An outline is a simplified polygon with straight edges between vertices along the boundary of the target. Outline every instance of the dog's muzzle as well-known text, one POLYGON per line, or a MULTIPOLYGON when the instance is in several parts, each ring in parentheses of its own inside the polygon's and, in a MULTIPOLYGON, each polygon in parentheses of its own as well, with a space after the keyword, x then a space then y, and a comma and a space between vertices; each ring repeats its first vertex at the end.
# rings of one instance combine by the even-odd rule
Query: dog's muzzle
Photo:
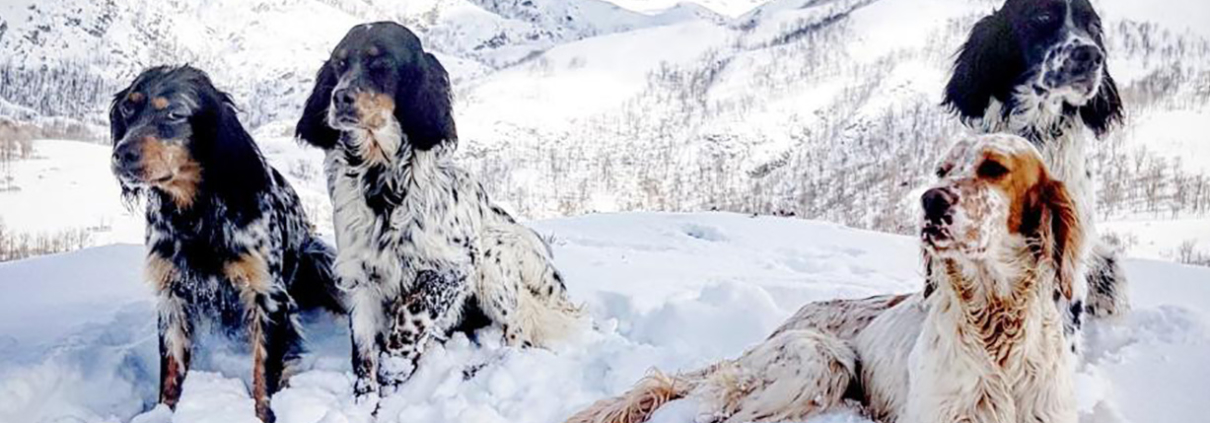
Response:
POLYGON ((1045 84, 1052 89, 1069 87, 1081 94, 1090 96, 1095 93, 1098 87, 1105 60, 1104 52, 1097 46, 1089 44, 1075 44, 1065 48, 1065 54, 1061 54, 1062 62, 1057 68, 1053 68, 1046 73, 1044 79, 1045 84))
POLYGON ((356 94, 353 89, 343 88, 333 91, 331 102, 330 123, 334 126, 355 126, 359 124, 359 116, 356 107, 356 94))
POLYGON ((142 164, 141 150, 135 141, 128 138, 124 138, 119 141, 112 154, 111 159, 111 167, 114 174, 119 178, 132 183, 139 183, 143 182, 144 170, 142 164))
POLYGON ((922 241, 933 246, 940 246, 952 241, 951 226, 954 220, 953 215, 953 207, 956 202, 956 196, 951 190, 944 188, 932 188, 925 192, 921 197, 924 219, 921 229, 922 241))

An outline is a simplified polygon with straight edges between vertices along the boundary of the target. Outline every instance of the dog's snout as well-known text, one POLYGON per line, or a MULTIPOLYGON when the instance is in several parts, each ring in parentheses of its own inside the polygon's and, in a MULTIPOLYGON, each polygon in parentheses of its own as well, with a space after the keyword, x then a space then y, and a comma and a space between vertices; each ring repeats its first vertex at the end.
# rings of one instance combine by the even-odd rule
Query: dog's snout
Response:
POLYGON ((139 150, 135 146, 133 142, 122 141, 118 144, 113 153, 112 159, 115 166, 120 169, 125 170, 132 170, 138 167, 140 160, 139 150))
POLYGON ((934 188, 925 192, 922 196, 922 204, 925 214, 926 219, 935 222, 939 222, 948 215, 954 202, 954 196, 949 190, 942 188, 934 188))
POLYGON ((352 89, 339 89, 334 91, 332 99, 333 104, 338 110, 351 108, 355 100, 355 95, 352 89))
POLYGON ((1065 73, 1073 77, 1086 76, 1091 73, 1096 71, 1100 67, 1104 60, 1104 55, 1099 48, 1093 45, 1081 45, 1074 48, 1070 54, 1067 61, 1064 66, 1065 73))

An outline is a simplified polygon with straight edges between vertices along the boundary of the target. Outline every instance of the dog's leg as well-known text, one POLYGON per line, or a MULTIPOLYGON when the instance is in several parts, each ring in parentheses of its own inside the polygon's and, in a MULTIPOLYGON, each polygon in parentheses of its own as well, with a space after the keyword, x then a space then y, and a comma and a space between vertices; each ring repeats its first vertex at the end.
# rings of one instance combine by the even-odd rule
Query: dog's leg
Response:
POLYGON ((174 410, 181 396, 183 382, 188 371, 191 355, 191 324, 188 317, 185 301, 172 289, 182 276, 173 263, 154 252, 148 255, 145 271, 145 277, 157 293, 159 350, 160 360, 160 377, 159 402, 166 405, 174 410))
POLYGON ((181 396, 183 383, 189 367, 191 356, 191 328, 186 312, 183 300, 169 292, 161 292, 159 302, 159 315, 158 322, 160 365, 160 387, 159 401, 174 410, 181 396))
POLYGON ((494 323, 500 325, 503 330, 506 344, 512 346, 529 346, 529 338, 524 325, 520 320, 519 300, 521 279, 519 274, 509 275, 500 261, 502 252, 487 246, 484 254, 486 261, 477 268, 479 281, 476 288, 476 296, 485 315, 494 323))
POLYGON ((476 271, 475 293, 488 317, 503 328, 506 343, 511 346, 526 347, 532 346, 545 347, 552 341, 561 339, 574 330, 582 311, 568 299, 566 287, 560 273, 552 266, 549 247, 533 232, 521 226, 514 226, 483 231, 483 248, 476 271))
POLYGON ((269 380, 269 366, 280 366, 280 363, 270 365, 269 335, 267 331, 272 325, 272 319, 278 312, 273 311, 283 308, 287 308, 289 304, 276 304, 276 300, 285 296, 281 281, 275 281, 269 269, 269 265, 264 255, 258 252, 248 252, 225 264, 224 273, 228 280, 238 291, 252 352, 253 366, 251 395, 255 403, 256 416, 266 423, 273 423, 275 417, 270 407, 271 388, 278 382, 269 380))
POLYGON ((372 394, 378 392, 378 384, 375 378, 378 367, 378 356, 383 350, 384 307, 382 295, 377 289, 367 284, 357 284, 350 294, 350 316, 349 320, 352 349, 352 366, 356 379, 353 387, 356 402, 362 403, 370 399, 372 394))
POLYGON ((297 320, 297 306, 294 302, 285 292, 280 290, 275 292, 266 299, 276 307, 270 309, 265 327, 266 358, 264 368, 268 396, 271 396, 284 387, 288 382, 290 368, 299 358, 303 351, 301 327, 297 320))
POLYGON ((417 362, 431 340, 443 337, 447 329, 457 323, 459 319, 457 315, 468 296, 469 289, 465 272, 423 270, 418 272, 411 291, 392 304, 390 329, 386 336, 385 349, 378 368, 379 381, 384 387, 393 389, 407 380, 414 373, 417 362))
POLYGON ((851 346, 834 335, 814 330, 789 330, 778 334, 743 354, 739 359, 722 363, 702 382, 696 393, 702 399, 697 422, 735 422, 803 420, 844 406, 844 396, 856 378, 856 353, 851 346))
POLYGON ((1118 251, 1106 242, 1102 240, 1096 244, 1089 256, 1086 278, 1088 283, 1087 312, 1093 316, 1101 317, 1122 315, 1129 311, 1129 304, 1127 292, 1128 281, 1120 263, 1118 251))

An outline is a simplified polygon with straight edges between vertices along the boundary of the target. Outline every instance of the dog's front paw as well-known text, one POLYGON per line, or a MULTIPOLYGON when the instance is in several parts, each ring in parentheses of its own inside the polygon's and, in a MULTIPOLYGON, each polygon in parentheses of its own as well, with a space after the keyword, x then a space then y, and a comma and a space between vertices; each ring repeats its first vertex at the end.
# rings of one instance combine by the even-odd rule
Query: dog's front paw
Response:
POLYGON ((366 377, 359 377, 354 381, 353 388, 354 399, 356 404, 360 405, 365 403, 371 398, 377 398, 377 383, 373 379, 366 377))
POLYGON ((267 402, 263 404, 257 404, 255 408, 257 417, 264 423, 275 423, 276 419, 275 415, 268 403, 267 402))
POLYGON ((392 394, 404 383, 412 376, 416 369, 414 358, 403 355, 397 355, 383 354, 380 359, 379 363, 378 372, 379 394, 384 397, 392 394))

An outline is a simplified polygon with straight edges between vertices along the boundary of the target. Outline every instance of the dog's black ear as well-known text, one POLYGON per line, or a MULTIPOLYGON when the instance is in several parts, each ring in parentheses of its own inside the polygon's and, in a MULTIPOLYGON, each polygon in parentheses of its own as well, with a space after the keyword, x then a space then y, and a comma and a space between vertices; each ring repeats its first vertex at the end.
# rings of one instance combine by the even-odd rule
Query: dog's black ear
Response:
POLYGON ((312 145, 326 150, 335 147, 341 133, 328 125, 327 118, 332 92, 337 83, 337 78, 334 70, 325 62, 317 74, 313 89, 305 104, 302 116, 296 126, 296 137, 312 145))
POLYGON ((1092 99, 1085 105, 1079 109, 1081 117, 1087 126, 1092 129, 1094 133, 1098 138, 1103 136, 1111 130, 1116 124, 1120 123, 1123 117, 1123 107, 1117 86, 1107 67, 1104 71, 1101 85, 1097 96, 1092 99))
POLYGON ((421 150, 428 150, 444 142, 454 142, 457 138, 455 125, 452 114, 451 88, 447 72, 435 56, 425 52, 420 68, 419 80, 414 90, 402 85, 396 96, 396 106, 395 115, 413 148, 421 150))
POLYGON ((200 164, 202 169, 202 183, 207 190, 223 197, 229 207, 241 210, 255 208, 259 193, 266 191, 270 184, 268 168, 254 140, 239 121, 237 108, 229 95, 215 88, 205 75, 201 74, 196 81, 203 110, 189 119, 194 133, 194 138, 189 151, 200 164))
POLYGON ((965 119, 977 119, 983 117, 993 96, 1005 100, 1010 93, 1017 76, 1024 71, 1024 64, 1010 26, 1000 11, 980 20, 972 29, 970 37, 960 49, 956 59, 952 75, 947 85, 943 103, 965 119))
POLYGON ((225 170, 222 174, 234 176, 240 180, 231 180, 233 185, 242 185, 260 188, 268 185, 268 173, 265 162, 255 141, 243 126, 238 117, 238 110, 230 96, 223 92, 218 92, 218 133, 215 140, 219 146, 216 163, 223 163, 225 170))
POLYGON ((124 137, 127 131, 125 120, 120 110, 121 104, 129 95, 130 86, 117 93, 114 97, 109 108, 109 117, 112 142, 116 144, 120 140, 124 137))

